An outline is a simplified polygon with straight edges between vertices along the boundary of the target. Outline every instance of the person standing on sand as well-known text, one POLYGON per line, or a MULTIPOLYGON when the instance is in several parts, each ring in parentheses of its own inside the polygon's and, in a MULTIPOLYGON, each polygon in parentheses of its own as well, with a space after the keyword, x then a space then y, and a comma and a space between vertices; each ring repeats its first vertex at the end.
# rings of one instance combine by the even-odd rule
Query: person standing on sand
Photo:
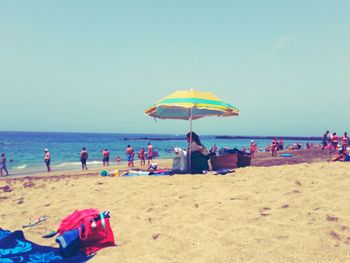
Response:
POLYGON ((85 171, 83 170, 88 170, 87 165, 88 154, 86 149, 87 148, 83 147, 81 152, 80 155, 80 159, 82 166, 82 170, 85 171))
POLYGON ((277 156, 277 152, 279 147, 278 142, 276 138, 274 138, 272 142, 271 148, 272 156, 272 157, 276 157, 277 156))
POLYGON ((103 166, 109 166, 109 151, 107 148, 102 151, 102 156, 103 166))
POLYGON ((2 170, 4 170, 5 171, 7 176, 9 175, 8 171, 6 167, 6 158, 4 153, 3 152, 1 156, 0 171, 0 176, 4 175, 2 174, 2 170))
POLYGON ((335 151, 337 151, 338 141, 339 138, 337 134, 336 133, 335 131, 332 135, 331 139, 332 147, 335 151))
POLYGON ((148 146, 148 159, 147 157, 148 161, 148 164, 149 166, 153 158, 153 147, 149 141, 148 146))
POLYGON ((134 151, 130 145, 128 145, 126 150, 126 154, 128 162, 128 167, 134 167, 134 151))
POLYGON ((346 131, 345 133, 344 131, 344 134, 342 138, 342 145, 348 146, 349 144, 349 138, 346 131))
POLYGON ((45 149, 44 152, 45 152, 44 157, 44 161, 46 165, 47 169, 48 174, 50 172, 51 172, 50 164, 51 158, 51 157, 50 153, 48 149, 45 149))
POLYGON ((249 149, 249 153, 251 154, 251 158, 254 158, 255 153, 257 149, 257 145, 254 140, 251 140, 251 143, 249 149))
POLYGON ((120 155, 116 156, 116 163, 119 164, 120 162, 120 156, 118 156, 120 155))
POLYGON ((322 150, 323 150, 327 147, 329 139, 329 130, 328 130, 324 133, 322 143, 322 150))
POLYGON ((141 149, 139 153, 138 154, 141 164, 141 166, 144 166, 145 164, 145 151, 144 147, 141 147, 141 149))

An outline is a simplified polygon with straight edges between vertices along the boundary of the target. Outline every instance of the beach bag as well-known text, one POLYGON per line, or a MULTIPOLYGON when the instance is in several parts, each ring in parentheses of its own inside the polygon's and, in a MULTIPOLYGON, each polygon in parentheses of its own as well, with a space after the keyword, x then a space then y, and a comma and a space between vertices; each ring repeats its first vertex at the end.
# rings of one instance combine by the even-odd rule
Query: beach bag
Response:
POLYGON ((176 148, 175 151, 177 153, 176 155, 173 159, 172 170, 177 173, 187 173, 188 171, 188 164, 185 151, 179 148, 176 148))
POLYGON ((114 235, 110 225, 109 217, 109 212, 100 213, 98 209, 92 208, 81 210, 76 210, 61 221, 58 231, 59 236, 55 239, 63 250, 63 254, 70 255, 78 248, 87 255, 94 253, 102 248, 115 245, 114 235))

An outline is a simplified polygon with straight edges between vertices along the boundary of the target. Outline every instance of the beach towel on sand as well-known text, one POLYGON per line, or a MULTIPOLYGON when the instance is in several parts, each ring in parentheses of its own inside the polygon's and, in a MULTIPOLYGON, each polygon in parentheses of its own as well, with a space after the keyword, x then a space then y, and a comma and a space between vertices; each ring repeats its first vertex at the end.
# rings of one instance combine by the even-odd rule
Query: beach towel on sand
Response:
POLYGON ((18 230, 13 232, 6 230, 0 229, 0 263, 10 263, 25 262, 34 263, 51 262, 49 263, 58 262, 69 262, 73 263, 78 262, 85 262, 91 258, 84 255, 83 253, 79 252, 72 256, 67 258, 63 257, 60 253, 60 250, 57 248, 46 246, 42 246, 29 241, 25 239, 23 232, 18 230))

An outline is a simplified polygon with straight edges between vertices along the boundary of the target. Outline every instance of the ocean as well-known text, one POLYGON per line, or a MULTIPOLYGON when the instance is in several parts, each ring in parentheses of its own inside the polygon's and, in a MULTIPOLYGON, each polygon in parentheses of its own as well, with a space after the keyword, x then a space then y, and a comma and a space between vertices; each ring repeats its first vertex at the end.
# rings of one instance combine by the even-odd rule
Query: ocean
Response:
MULTIPOLYGON (((0 153, 5 153, 7 160, 7 167, 11 175, 29 174, 46 172, 46 168, 43 161, 44 155, 44 149, 48 148, 51 154, 51 167, 53 171, 66 170, 80 170, 80 150, 85 146, 89 154, 88 167, 96 166, 94 167, 102 166, 102 155, 101 151, 106 148, 110 151, 110 163, 115 165, 115 158, 119 155, 122 162, 126 161, 125 150, 128 144, 132 146, 136 153, 143 147, 147 148, 148 142, 151 142, 155 149, 157 149, 160 156, 159 158, 174 158, 173 147, 179 147, 185 149, 187 145, 185 138, 185 134, 181 135, 167 134, 139 134, 85 133, 41 132, 0 132, 0 153)), ((235 148, 240 149, 244 146, 249 150, 250 139, 218 139, 213 135, 201 135, 200 138, 202 142, 208 149, 216 144, 219 149, 223 147, 235 148)), ((271 140, 261 139, 255 139, 259 148, 264 149, 266 145, 271 144, 271 140)), ((284 140, 284 144, 286 145, 298 142, 305 146, 307 141, 284 140)))

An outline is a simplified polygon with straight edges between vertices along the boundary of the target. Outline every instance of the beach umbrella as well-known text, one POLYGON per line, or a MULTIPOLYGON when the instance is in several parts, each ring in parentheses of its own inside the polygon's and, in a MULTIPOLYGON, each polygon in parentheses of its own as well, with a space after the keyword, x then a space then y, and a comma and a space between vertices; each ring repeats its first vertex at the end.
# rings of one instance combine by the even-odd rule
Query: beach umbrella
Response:
MULTIPOLYGON (((179 90, 158 101, 149 108, 145 110, 145 114, 152 117, 162 119, 175 119, 190 120, 190 135, 192 135, 192 120, 193 120, 209 116, 225 117, 232 116, 239 116, 239 110, 235 107, 225 102, 213 94, 209 92, 196 91, 191 89, 192 90, 179 90)), ((190 144, 192 140, 192 136, 190 136, 190 144)))

